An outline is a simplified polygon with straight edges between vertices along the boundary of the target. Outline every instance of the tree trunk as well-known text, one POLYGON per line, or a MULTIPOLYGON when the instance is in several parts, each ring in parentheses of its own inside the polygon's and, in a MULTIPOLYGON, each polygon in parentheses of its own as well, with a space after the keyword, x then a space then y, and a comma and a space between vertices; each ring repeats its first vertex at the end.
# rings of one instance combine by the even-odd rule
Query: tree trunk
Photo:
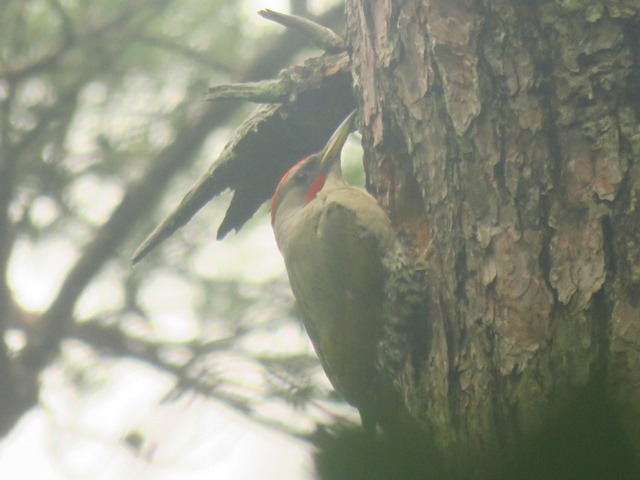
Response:
POLYGON ((464 477, 464 472, 502 472, 554 423, 572 431, 577 423, 562 423, 569 411, 585 413, 575 421, 600 425, 598 416, 620 415, 636 455, 640 457, 640 131, 640 4, 635 0, 532 1, 410 0, 399 2, 347 1, 347 31, 360 110, 369 187, 389 212, 397 230, 412 235, 419 253, 427 253, 429 287, 434 291, 427 323, 432 338, 422 358, 405 371, 402 380, 407 406, 436 445, 448 472, 464 477), (587 397, 594 408, 581 409, 587 397))

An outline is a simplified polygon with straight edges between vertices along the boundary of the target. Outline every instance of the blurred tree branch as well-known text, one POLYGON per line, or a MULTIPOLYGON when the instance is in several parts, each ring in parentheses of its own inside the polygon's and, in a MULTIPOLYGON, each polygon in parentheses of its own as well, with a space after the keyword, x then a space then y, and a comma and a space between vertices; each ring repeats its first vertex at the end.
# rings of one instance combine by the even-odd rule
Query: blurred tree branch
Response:
MULTIPOLYGON (((89 49, 99 46, 112 44, 114 46, 131 36, 137 34, 138 29, 143 30, 144 25, 162 12, 173 0, 132 0, 127 3, 108 21, 83 31, 73 26, 69 17, 61 4, 56 1, 51 3, 62 20, 60 35, 61 39, 57 45, 34 60, 22 63, 18 62, 5 67, 0 68, 0 77, 10 81, 17 81, 30 76, 54 72, 63 65, 67 55, 75 49, 89 49)), ((115 55, 122 53, 123 49, 115 49, 115 55)))
MULTIPOLYGON (((52 42, 53 46, 33 59, 7 61, 0 69, 0 78, 6 84, 6 95, 2 98, 0 162, 0 266, 2 270, 0 286, 0 328, 6 329, 8 317, 23 319, 11 324, 23 324, 27 343, 16 358, 9 356, 4 342, 0 342, 0 408, 2 412, 0 432, 6 433, 18 418, 37 401, 37 395, 15 396, 21 391, 37 392, 36 376, 49 362, 60 346, 61 342, 73 332, 73 312, 79 297, 104 266, 124 247, 137 227, 145 220, 158 204, 168 184, 177 172, 193 163, 203 143, 212 131, 225 125, 238 107, 229 103, 212 105, 204 103, 175 127, 175 139, 151 159, 148 168, 139 179, 128 186, 122 200, 105 223, 100 226, 64 279, 52 303, 40 317, 35 320, 33 314, 16 309, 7 282, 8 261, 15 232, 9 213, 15 190, 21 179, 15 175, 16 164, 26 155, 36 155, 46 138, 45 134, 55 124, 56 141, 63 145, 76 111, 78 95, 86 84, 104 72, 106 66, 113 69, 130 44, 137 41, 147 46, 155 37, 146 32, 145 26, 154 20, 171 1, 133 0, 126 2, 106 21, 96 26, 82 24, 67 11, 62 3, 52 0, 51 6, 60 20, 59 40, 52 42), (10 116, 15 98, 15 87, 34 77, 70 76, 77 63, 90 67, 83 76, 71 83, 36 118, 35 127, 17 132, 10 116), (16 392, 12 400, 1 397, 16 392), (5 408, 10 401, 15 409, 5 408)), ((272 76, 305 46, 294 40, 294 34, 286 31, 264 45, 238 74, 240 81, 253 81, 272 76)), ((197 52, 188 53, 180 44, 170 42, 162 46, 201 64, 207 60, 197 52)), ((342 20, 342 9, 338 7, 327 12, 319 21, 333 26, 342 20)), ((208 67, 219 69, 226 64, 209 58, 208 67)))

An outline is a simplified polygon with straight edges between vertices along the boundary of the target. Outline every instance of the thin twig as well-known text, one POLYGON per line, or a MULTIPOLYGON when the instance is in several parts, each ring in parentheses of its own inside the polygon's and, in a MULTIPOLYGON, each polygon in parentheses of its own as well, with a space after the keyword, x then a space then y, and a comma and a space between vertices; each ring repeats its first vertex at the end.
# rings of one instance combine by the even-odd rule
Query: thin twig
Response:
POLYGON ((345 51, 345 45, 343 39, 337 34, 330 29, 305 18, 294 15, 288 15, 268 9, 263 9, 258 12, 259 15, 266 19, 280 24, 298 32, 310 40, 316 46, 329 53, 337 53, 345 51))
POLYGON ((286 97, 291 89, 283 79, 265 81, 219 85, 209 88, 208 94, 205 94, 205 99, 209 101, 214 101, 222 99, 230 99, 243 100, 258 103, 277 103, 283 101, 286 97))

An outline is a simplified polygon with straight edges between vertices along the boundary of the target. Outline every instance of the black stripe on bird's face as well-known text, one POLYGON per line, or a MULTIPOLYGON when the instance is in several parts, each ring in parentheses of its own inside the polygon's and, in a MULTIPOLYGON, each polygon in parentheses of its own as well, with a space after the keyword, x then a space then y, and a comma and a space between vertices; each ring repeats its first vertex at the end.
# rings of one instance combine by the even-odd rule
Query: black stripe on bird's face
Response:
POLYGON ((276 215, 285 198, 292 196, 296 199, 292 202, 288 202, 288 208, 294 207, 301 208, 312 200, 323 187, 326 180, 327 174, 322 167, 320 154, 314 154, 298 162, 291 167, 284 175, 276 188, 271 204, 271 223, 274 224, 276 215))

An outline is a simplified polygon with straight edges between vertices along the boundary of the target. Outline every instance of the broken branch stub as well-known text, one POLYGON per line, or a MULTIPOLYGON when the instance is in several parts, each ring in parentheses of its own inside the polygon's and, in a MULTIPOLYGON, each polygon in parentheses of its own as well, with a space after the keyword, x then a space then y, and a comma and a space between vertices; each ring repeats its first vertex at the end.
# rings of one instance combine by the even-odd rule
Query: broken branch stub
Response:
POLYGON ((219 240, 232 230, 239 230, 265 200, 271 197, 280 178, 289 167, 302 158, 321 149, 337 124, 355 107, 348 56, 343 54, 311 58, 302 65, 297 65, 284 70, 281 74, 295 81, 287 97, 287 103, 261 106, 237 130, 219 157, 189 191, 180 203, 147 238, 135 252, 132 259, 134 264, 138 262, 159 244, 188 222, 207 202, 228 188, 234 191, 231 202, 217 233, 219 240))
POLYGON ((209 88, 208 94, 205 94, 205 99, 209 101, 216 101, 222 99, 230 99, 243 100, 258 103, 272 103, 281 102, 285 100, 292 86, 285 83, 284 79, 280 79, 267 81, 217 85, 209 88))
POLYGON ((330 29, 305 18, 298 16, 285 14, 268 9, 258 10, 258 14, 264 18, 282 25, 298 32, 319 48, 329 53, 338 53, 346 50, 345 44, 343 38, 330 29))

